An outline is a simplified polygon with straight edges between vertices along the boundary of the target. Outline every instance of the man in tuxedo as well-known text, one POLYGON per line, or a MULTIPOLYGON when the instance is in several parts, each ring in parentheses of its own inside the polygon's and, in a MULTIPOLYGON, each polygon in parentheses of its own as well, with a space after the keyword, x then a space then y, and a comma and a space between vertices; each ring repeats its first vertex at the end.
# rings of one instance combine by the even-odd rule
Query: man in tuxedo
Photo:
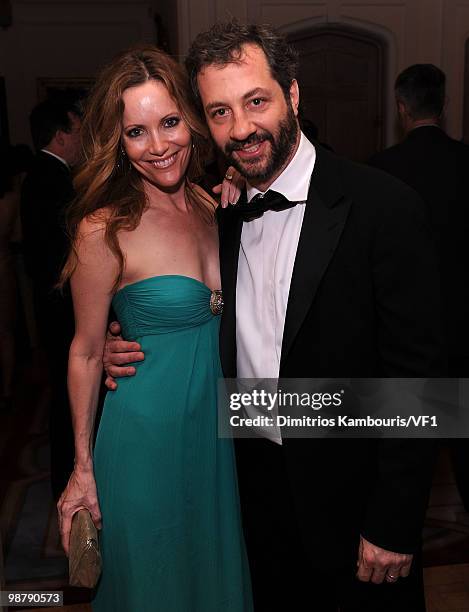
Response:
MULTIPOLYGON (((441 125, 445 102, 445 74, 437 67, 431 64, 417 64, 409 67, 399 74, 395 83, 395 93, 398 116, 405 138, 402 142, 375 155, 369 163, 400 179, 417 191, 425 203, 437 248, 441 271, 444 327, 449 359, 449 377, 467 377, 469 373, 469 327, 466 313, 469 294, 466 265, 469 256, 467 237, 469 233, 469 181, 466 174, 469 164, 469 146, 448 136, 441 125)), ((467 439, 454 439, 449 443, 456 480, 465 507, 469 512, 469 445, 467 439)))
POLYGON ((51 477, 54 496, 58 498, 63 490, 73 467, 73 436, 68 405, 66 378, 68 351, 74 330, 73 311, 70 297, 66 289, 62 296, 54 287, 58 279, 68 251, 68 243, 64 223, 64 214, 66 206, 74 196, 71 173, 71 169, 78 159, 80 148, 80 118, 76 109, 70 104, 52 100, 47 100, 35 106, 30 116, 31 133, 37 156, 23 182, 21 201, 21 215, 25 264, 33 282, 35 308, 41 342, 47 357, 51 390, 50 438, 51 442, 51 477))
POLYGON ((437 247, 442 274, 445 314, 444 318, 448 342, 450 376, 466 376, 469 368, 469 327, 466 322, 466 306, 469 295, 469 287, 466 281, 467 239, 469 227, 469 181, 466 176, 469 165, 469 146, 450 138, 441 127, 441 123, 445 102, 445 74, 437 67, 431 64, 418 64, 409 67, 398 75, 395 85, 396 104, 401 127, 405 135, 404 141, 373 156, 369 163, 398 178, 413 188, 422 198, 426 206, 437 247))
MULTIPOLYGON (((344 160, 309 142, 300 131, 297 117, 299 97, 296 56, 284 39, 267 26, 245 26, 232 22, 218 25, 196 38, 185 61, 196 98, 205 115, 215 145, 248 181, 243 203, 219 211, 221 275, 225 302, 221 328, 221 358, 225 376, 245 378, 438 376, 442 360, 438 324, 439 311, 436 264, 422 204, 414 192, 382 173, 344 160)), ((351 440, 285 439, 275 442, 261 438, 235 441, 244 526, 253 580, 256 611, 309 609, 326 612, 416 611, 425 610, 418 554, 421 528, 430 484, 433 445, 421 440, 351 440)), ((109 375, 130 375, 134 369, 112 365, 126 363, 126 357, 114 351, 138 351, 138 344, 109 341, 104 358, 109 375)))

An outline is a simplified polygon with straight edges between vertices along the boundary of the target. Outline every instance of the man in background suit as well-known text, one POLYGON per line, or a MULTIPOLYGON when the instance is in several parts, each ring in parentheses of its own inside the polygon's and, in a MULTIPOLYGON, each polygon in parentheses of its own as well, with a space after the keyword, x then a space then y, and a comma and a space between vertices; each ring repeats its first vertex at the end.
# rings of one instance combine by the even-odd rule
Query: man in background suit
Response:
MULTIPOLYGON (((186 61, 194 93, 203 110, 215 145, 248 181, 243 203, 219 211, 221 273, 225 304, 221 327, 220 352, 225 376, 245 378, 386 377, 439 375, 441 365, 441 349, 438 331, 439 297, 436 265, 422 204, 414 192, 385 174, 348 162, 313 144, 298 129, 299 88, 296 79, 297 58, 292 49, 270 27, 221 24, 196 37, 186 61), (274 210, 258 204, 280 199, 272 191, 290 200, 274 210)), ((425 609, 420 566, 412 555, 417 552, 430 483, 433 446, 422 440, 357 440, 281 439, 276 442, 259 438, 236 441, 243 520, 253 580, 256 611, 312 609, 321 612, 396 612, 419 612, 425 609)), ((119 350, 139 351, 135 343, 110 342, 105 357, 110 375, 129 375, 131 370, 110 365, 126 363, 119 350)))
POLYGON ((425 203, 436 243, 442 271, 443 294, 445 298, 445 320, 449 347, 449 364, 452 376, 466 376, 469 370, 469 328, 466 311, 469 294, 469 284, 466 279, 467 273, 469 214, 469 181, 468 177, 469 159, 469 146, 449 137, 441 127, 441 123, 445 100, 445 74, 432 64, 418 64, 409 67, 398 76, 395 85, 396 102, 400 123, 406 138, 402 142, 373 156, 369 163, 400 179, 417 191, 425 203))
POLYGON ((66 484, 73 467, 73 437, 69 411, 66 378, 68 351, 74 330, 72 303, 67 291, 62 295, 54 289, 67 254, 68 244, 64 223, 64 214, 66 206, 74 196, 71 173, 71 169, 78 159, 80 150, 80 118, 76 109, 70 104, 53 100, 46 100, 35 107, 30 116, 31 135, 37 153, 31 168, 24 180, 21 199, 21 213, 24 255, 26 268, 33 281, 34 299, 41 344, 46 352, 52 393, 50 418, 51 474, 53 494, 58 499, 66 484))
MULTIPOLYGON (((400 179, 417 191, 426 204, 439 257, 442 283, 443 311, 449 362, 449 377, 469 377, 469 325, 467 317, 467 307, 469 296, 469 282, 467 274, 469 222, 469 146, 448 136, 440 126, 445 104, 445 74, 437 67, 431 64, 417 64, 409 67, 398 75, 395 85, 395 93, 398 115, 405 138, 402 142, 373 156, 369 163, 400 179)), ((465 439, 454 439, 450 443, 453 466, 458 486, 465 508, 469 512, 469 442, 465 439)))

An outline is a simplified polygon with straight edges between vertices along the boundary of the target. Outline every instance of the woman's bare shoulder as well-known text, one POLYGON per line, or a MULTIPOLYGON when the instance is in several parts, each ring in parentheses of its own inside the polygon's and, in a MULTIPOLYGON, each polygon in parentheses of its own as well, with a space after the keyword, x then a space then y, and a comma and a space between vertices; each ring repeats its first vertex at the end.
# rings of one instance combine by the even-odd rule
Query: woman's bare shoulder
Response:
POLYGON ((80 222, 78 226, 78 236, 83 239, 84 238, 100 237, 102 239, 110 220, 112 216, 112 206, 104 206, 85 216, 80 222))
POLYGON ((111 209, 100 208, 99 210, 89 214, 82 219, 78 225, 75 244, 75 249, 80 263, 85 264, 88 271, 93 268, 100 269, 102 274, 112 278, 116 273, 117 260, 114 254, 106 236, 106 231, 111 213, 111 209))

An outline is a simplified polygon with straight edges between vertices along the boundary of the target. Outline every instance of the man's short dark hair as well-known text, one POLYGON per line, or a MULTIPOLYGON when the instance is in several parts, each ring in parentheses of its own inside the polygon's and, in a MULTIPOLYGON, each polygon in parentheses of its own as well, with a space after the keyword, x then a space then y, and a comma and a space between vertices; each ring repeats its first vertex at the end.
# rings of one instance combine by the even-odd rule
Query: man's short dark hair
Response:
POLYGON ((58 130, 68 133, 72 131, 72 122, 70 113, 78 116, 78 110, 76 106, 69 103, 56 100, 48 99, 35 106, 30 115, 30 126, 32 139, 35 149, 39 151, 49 144, 58 130))
POLYGON ((234 19, 227 22, 215 24, 209 31, 201 33, 194 40, 190 48, 185 62, 195 100, 200 104, 200 96, 197 81, 197 76, 204 67, 211 65, 225 66, 230 63, 239 62, 242 54, 242 47, 247 44, 254 44, 261 48, 265 53, 272 77, 278 82, 283 91, 286 98, 288 98, 291 83, 297 77, 298 65, 298 58, 297 53, 287 42, 285 38, 268 25, 241 24, 234 19))
POLYGON ((404 103, 408 113, 412 119, 424 119, 432 117, 439 117, 442 113, 445 101, 445 86, 446 78, 444 72, 432 64, 416 64, 409 67, 399 74, 396 80, 395 86, 396 98, 404 103))

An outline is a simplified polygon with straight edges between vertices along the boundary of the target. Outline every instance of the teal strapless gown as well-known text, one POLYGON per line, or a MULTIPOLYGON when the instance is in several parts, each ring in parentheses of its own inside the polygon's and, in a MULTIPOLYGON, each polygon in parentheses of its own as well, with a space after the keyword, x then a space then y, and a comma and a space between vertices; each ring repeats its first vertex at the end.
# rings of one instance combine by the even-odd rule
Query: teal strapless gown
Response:
POLYGON ((218 350, 219 317, 212 314, 209 306, 211 290, 200 281, 185 276, 170 275, 153 277, 128 285, 116 293, 112 303, 126 339, 139 341, 145 354, 145 361, 135 364, 138 373, 133 377, 118 380, 118 390, 107 394, 94 454, 95 474, 103 523, 101 534, 103 572, 93 604, 93 612, 250 612, 252 608, 250 581, 242 533, 232 440, 217 438, 217 380, 222 376, 218 350))

